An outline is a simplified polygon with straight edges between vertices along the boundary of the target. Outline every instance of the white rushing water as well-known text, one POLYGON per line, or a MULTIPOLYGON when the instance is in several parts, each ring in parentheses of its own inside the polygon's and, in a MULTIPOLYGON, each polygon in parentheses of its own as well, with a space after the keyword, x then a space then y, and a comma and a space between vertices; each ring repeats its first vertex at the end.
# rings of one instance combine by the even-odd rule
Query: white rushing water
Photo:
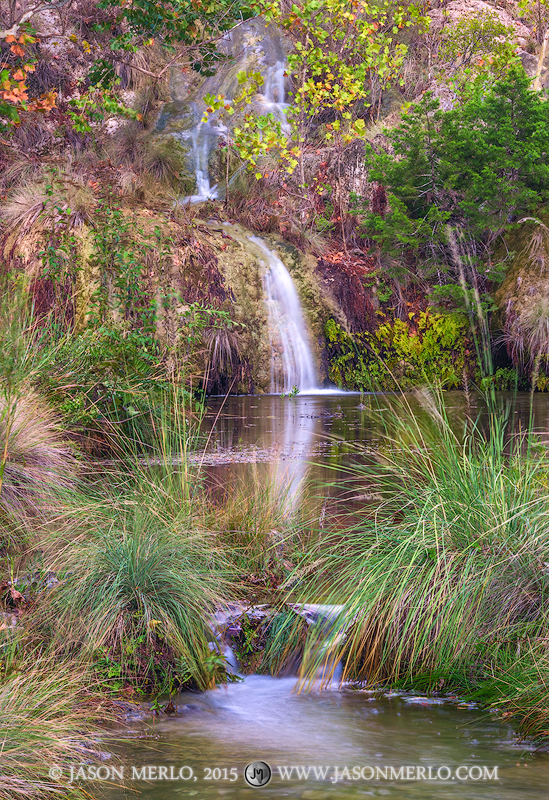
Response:
MULTIPOLYGON (((196 177, 196 193, 184 198, 183 202, 202 202, 219 198, 222 189, 212 181, 209 169, 210 156, 227 132, 227 128, 217 120, 218 114, 213 112, 207 121, 203 121, 205 106, 203 99, 207 94, 223 94, 229 104, 241 89, 237 76, 239 71, 258 70, 265 81, 252 104, 258 114, 272 114, 284 131, 288 130, 286 115, 288 104, 285 99, 285 77, 286 63, 281 33, 275 29, 267 28, 261 20, 251 20, 238 31, 227 34, 219 46, 220 51, 229 57, 226 66, 221 65, 216 75, 207 78, 185 98, 180 94, 180 100, 184 100, 187 108, 192 110, 194 121, 189 129, 180 131, 175 135, 189 145, 188 162, 196 177)), ((172 120, 178 118, 176 113, 172 120)))
POLYGON ((267 247, 264 241, 256 236, 250 236, 249 240, 265 255, 267 261, 263 281, 269 320, 269 335, 271 347, 271 393, 288 393, 296 386, 302 394, 318 388, 318 380, 299 297, 289 272, 276 253, 267 247))
POLYGON ((286 115, 289 104, 285 102, 285 85, 286 61, 278 61, 272 66, 266 67, 262 74, 264 79, 263 92, 261 99, 264 114, 271 113, 281 124, 282 128, 285 132, 289 132, 289 126, 286 115))
POLYGON ((218 189, 217 184, 211 185, 209 169, 209 159, 212 148, 217 144, 219 137, 223 132, 223 128, 214 126, 207 122, 200 121, 189 133, 189 140, 192 146, 191 154, 196 178, 196 194, 184 199, 193 203, 202 202, 218 198, 218 189))

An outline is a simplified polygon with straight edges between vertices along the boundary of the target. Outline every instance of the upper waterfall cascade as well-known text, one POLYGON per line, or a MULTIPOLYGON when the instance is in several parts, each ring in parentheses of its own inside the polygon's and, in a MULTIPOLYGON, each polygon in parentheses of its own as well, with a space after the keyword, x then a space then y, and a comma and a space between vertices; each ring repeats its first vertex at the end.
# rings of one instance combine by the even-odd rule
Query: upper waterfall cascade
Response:
POLYGON ((196 193, 184 199, 191 202, 200 202, 218 198, 221 190, 212 177, 210 169, 210 157, 228 128, 212 114, 205 122, 203 116, 206 107, 203 98, 208 94, 216 95, 222 94, 230 101, 237 93, 240 87, 237 76, 239 72, 252 70, 261 72, 264 80, 261 93, 255 96, 253 104, 259 114, 272 114, 286 128, 285 76, 286 58, 284 40, 281 32, 273 26, 268 26, 260 19, 254 19, 227 35, 219 45, 219 50, 228 57, 226 64, 220 66, 215 75, 205 78, 199 85, 192 88, 181 77, 172 77, 171 93, 174 100, 165 106, 156 129, 174 136, 187 148, 189 170, 194 173, 196 181, 196 193))

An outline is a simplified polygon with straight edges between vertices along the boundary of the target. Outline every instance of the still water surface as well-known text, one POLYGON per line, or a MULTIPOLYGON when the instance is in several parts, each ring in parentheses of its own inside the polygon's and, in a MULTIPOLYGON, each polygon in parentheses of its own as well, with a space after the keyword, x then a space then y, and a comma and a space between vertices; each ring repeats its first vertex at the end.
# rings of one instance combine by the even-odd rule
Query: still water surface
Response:
MULTIPOLYGON (((344 687, 301 695, 294 691, 295 679, 248 676, 244 681, 201 694, 187 694, 177 697, 177 715, 156 719, 150 727, 137 722, 116 748, 127 764, 174 767, 175 775, 182 766, 192 767, 194 779, 131 783, 145 800, 193 797, 197 800, 250 800, 254 797, 329 800, 373 797, 480 800, 513 800, 549 797, 549 754, 519 743, 512 729, 489 714, 474 708, 462 708, 446 698, 423 698, 406 694, 383 696, 344 687), (498 767, 498 780, 342 780, 332 784, 335 768, 408 766, 456 769, 460 766, 498 767), (245 765, 258 760, 269 762, 274 772, 271 782, 261 789, 247 787, 243 775, 245 765), (277 766, 330 766, 327 779, 281 780, 277 766), (214 768, 222 770, 219 780, 206 780, 214 768), (230 781, 231 768, 236 768, 237 780, 230 781)), ((262 480, 271 480, 288 485, 297 505, 302 499, 304 488, 327 479, 335 483, 332 495, 356 499, 359 486, 344 486, 343 476, 333 469, 368 458, 354 449, 355 443, 375 449, 380 436, 368 412, 379 400, 371 396, 318 394, 287 399, 274 396, 211 398, 204 431, 208 441, 204 463, 213 492, 226 490, 252 472, 262 480)), ((447 406, 458 426, 468 413, 473 419, 482 412, 482 402, 474 397, 469 404, 461 392, 446 393, 447 406)), ((517 427, 528 424, 529 395, 523 394, 514 401, 511 395, 501 395, 502 407, 509 406, 517 427)), ((549 402, 545 396, 535 396, 535 424, 544 439, 549 439, 549 402)), ((106 791, 109 800, 136 796, 121 788, 106 791)))

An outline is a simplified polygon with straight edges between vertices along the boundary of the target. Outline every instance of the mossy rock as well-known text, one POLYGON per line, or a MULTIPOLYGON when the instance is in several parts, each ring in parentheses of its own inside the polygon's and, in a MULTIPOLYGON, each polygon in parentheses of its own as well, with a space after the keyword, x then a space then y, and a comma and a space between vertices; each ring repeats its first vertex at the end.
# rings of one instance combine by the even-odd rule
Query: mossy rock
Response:
POLYGON ((176 133, 190 130, 195 123, 195 112, 191 105, 183 101, 172 101, 164 105, 160 113, 156 126, 156 131, 164 133, 176 133))
POLYGON ((374 391, 381 390, 405 390, 424 385, 440 384, 444 388, 459 388, 478 377, 478 368, 474 354, 474 348, 469 339, 469 326, 466 316, 459 314, 438 314, 424 311, 411 315, 407 322, 399 319, 382 323, 375 331, 350 335, 332 318, 326 323, 325 330, 328 346, 330 370, 329 377, 337 385, 345 389, 374 391))
POLYGON ((503 259, 504 255, 511 262, 502 284, 494 296, 498 309, 493 322, 495 328, 500 329, 509 355, 518 369, 525 373, 530 371, 533 362, 539 353, 544 364, 548 361, 549 338, 544 335, 549 323, 549 214, 545 209, 534 218, 527 218, 505 237, 505 250, 497 254, 503 259))

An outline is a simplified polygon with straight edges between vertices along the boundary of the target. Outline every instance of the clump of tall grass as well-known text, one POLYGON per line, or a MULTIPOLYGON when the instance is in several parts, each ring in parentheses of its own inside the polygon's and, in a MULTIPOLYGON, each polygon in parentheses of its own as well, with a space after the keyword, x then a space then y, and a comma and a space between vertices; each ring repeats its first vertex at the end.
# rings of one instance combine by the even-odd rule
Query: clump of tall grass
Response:
POLYGON ((86 671, 81 664, 58 663, 56 659, 48 655, 32 660, 28 658, 18 665, 18 671, 10 674, 0 685, 0 800, 49 800, 53 798, 89 798, 89 793, 80 785, 67 786, 70 764, 88 763, 94 757, 93 746, 85 743, 94 740, 99 731, 98 719, 107 722, 112 716, 85 687, 86 671), (52 777, 48 772, 53 767, 62 769, 63 773, 59 778, 52 777))
POLYGON ((32 526, 36 522, 42 522, 59 503, 66 489, 74 484, 77 471, 77 463, 73 452, 61 430, 58 418, 33 389, 33 382, 52 357, 55 347, 49 340, 47 330, 40 330, 28 305, 27 286, 25 280, 5 278, 0 283, 0 523, 4 529, 4 540, 13 541, 18 528, 32 526))
POLYGON ((209 616, 219 598, 219 582, 210 562, 212 550, 204 537, 157 516, 152 509, 135 508, 127 513, 125 521, 120 525, 113 524, 68 547, 63 556, 65 568, 62 581, 49 598, 50 614, 55 615, 54 628, 58 637, 83 649, 92 657, 98 653, 106 653, 120 665, 120 678, 145 686, 159 679, 160 672, 170 670, 179 683, 193 682, 201 688, 208 688, 212 677, 207 667, 210 641, 209 616))
POLYGON ((254 592, 264 599, 288 578, 304 549, 310 526, 307 508, 297 502, 297 489, 290 476, 274 473, 265 474, 266 464, 252 464, 245 474, 228 485, 221 497, 213 495, 203 496, 202 501, 205 527, 213 532, 219 544, 228 554, 236 579, 246 595, 254 585, 254 592))
POLYGON ((122 126, 117 132, 110 146, 112 157, 122 169, 131 170, 137 181, 144 176, 150 175, 157 182, 166 186, 177 187, 180 179, 180 175, 185 165, 185 152, 181 145, 172 138, 154 136, 137 123, 130 122, 122 126))
POLYGON ((77 463, 71 448, 61 435, 58 419, 32 389, 28 388, 18 396, 0 394, 0 509, 4 522, 31 525, 51 515, 52 509, 65 489, 75 483, 77 470, 77 463))
MULTIPOLYGON (((549 505, 546 498, 548 464, 531 444, 531 437, 514 437, 504 413, 489 413, 486 427, 468 422, 462 431, 455 431, 440 397, 423 391, 419 396, 426 414, 414 415, 406 401, 384 414, 385 440, 376 457, 382 469, 382 501, 375 520, 344 533, 328 535, 310 556, 316 572, 311 587, 324 602, 344 603, 344 609, 328 640, 328 651, 343 654, 343 677, 374 681, 422 682, 432 687, 451 684, 456 675, 481 673, 496 648, 519 649, 521 639, 541 636, 549 619, 547 563, 549 559, 549 505)), ((317 670, 315 648, 311 646, 305 672, 310 677, 317 670)))
POLYGON ((510 654, 506 652, 499 657, 481 687, 482 696, 486 697, 491 703, 505 709, 502 716, 518 721, 523 735, 536 738, 549 737, 549 655, 546 638, 521 641, 521 648, 510 654))
POLYGON ((7 229, 19 229, 19 234, 25 234, 34 228, 45 229, 61 224, 68 228, 76 228, 91 221, 96 201, 92 191, 81 176, 72 176, 67 179, 61 176, 57 180, 54 192, 43 181, 33 182, 20 186, 13 190, 2 207, 0 216, 7 229))
MULTIPOLYGON (((150 689, 170 673, 179 684, 189 683, 204 689, 216 678, 211 649, 210 617, 226 587, 222 554, 211 536, 195 524, 192 515, 192 480, 184 449, 182 455, 164 448, 161 442, 159 456, 150 465, 136 459, 125 464, 131 471, 105 475, 94 496, 89 493, 82 498, 80 509, 83 519, 79 530, 68 543, 60 544, 63 536, 54 537, 51 565, 63 580, 50 594, 40 615, 48 618, 53 637, 64 642, 69 651, 84 651, 90 659, 107 657, 117 663, 121 680, 150 689)), ((164 431, 164 445, 169 445, 175 432, 164 431)), ((180 447, 186 448, 189 442, 180 439, 180 447)), ((179 435, 187 436, 186 427, 179 435)))

